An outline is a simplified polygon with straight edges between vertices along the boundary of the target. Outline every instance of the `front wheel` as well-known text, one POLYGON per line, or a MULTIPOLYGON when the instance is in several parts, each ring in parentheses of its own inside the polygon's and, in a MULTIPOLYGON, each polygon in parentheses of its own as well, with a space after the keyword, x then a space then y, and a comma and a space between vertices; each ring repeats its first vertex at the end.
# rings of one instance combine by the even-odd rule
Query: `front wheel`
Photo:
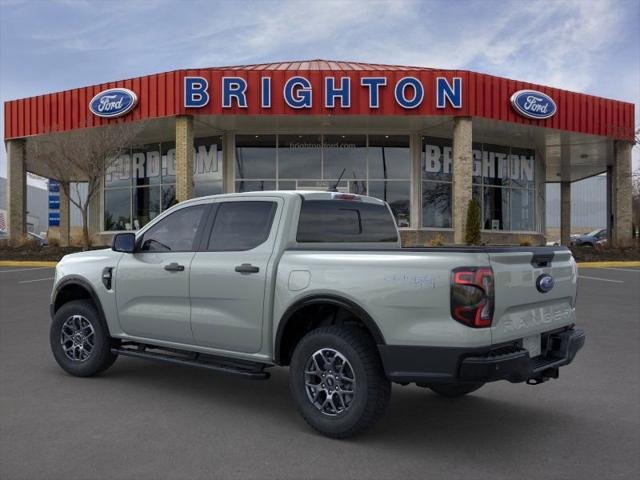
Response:
POLYGON ((433 384, 429 385, 430 389, 439 395, 449 398, 454 398, 466 395, 477 390, 482 387, 485 383, 451 383, 449 384, 433 384))
POLYGON ((313 428, 324 435, 335 438, 345 438, 358 434, 375 424, 386 410, 390 399, 391 385, 386 377, 374 343, 367 333, 356 327, 329 326, 316 329, 305 335, 295 348, 290 365, 290 388, 298 409, 307 423, 313 428))
POLYGON ((50 331, 50 344, 54 357, 59 365, 67 372, 75 376, 92 376, 107 369, 115 362, 117 355, 111 352, 111 339, 107 328, 91 301, 79 300, 69 302, 60 307, 54 316, 50 331))

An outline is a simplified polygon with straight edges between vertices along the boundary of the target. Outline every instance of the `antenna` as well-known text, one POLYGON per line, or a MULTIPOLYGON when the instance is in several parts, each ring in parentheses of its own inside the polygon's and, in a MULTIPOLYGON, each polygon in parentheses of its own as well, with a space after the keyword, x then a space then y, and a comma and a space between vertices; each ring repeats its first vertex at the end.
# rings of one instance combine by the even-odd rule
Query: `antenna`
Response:
POLYGON ((346 168, 343 168, 343 170, 341 174, 335 184, 331 187, 329 187, 327 191, 332 192, 338 192, 338 186, 343 176, 346 171, 346 168))

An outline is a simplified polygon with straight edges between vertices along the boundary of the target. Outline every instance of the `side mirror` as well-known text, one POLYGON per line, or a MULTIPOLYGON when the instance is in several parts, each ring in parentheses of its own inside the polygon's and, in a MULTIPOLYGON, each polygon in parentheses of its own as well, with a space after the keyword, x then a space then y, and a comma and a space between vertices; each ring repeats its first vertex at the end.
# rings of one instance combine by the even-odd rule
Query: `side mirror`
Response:
POLYGON ((112 243, 112 250, 119 252, 128 253, 134 253, 135 249, 135 234, 130 232, 124 233, 119 233, 114 236, 112 243))

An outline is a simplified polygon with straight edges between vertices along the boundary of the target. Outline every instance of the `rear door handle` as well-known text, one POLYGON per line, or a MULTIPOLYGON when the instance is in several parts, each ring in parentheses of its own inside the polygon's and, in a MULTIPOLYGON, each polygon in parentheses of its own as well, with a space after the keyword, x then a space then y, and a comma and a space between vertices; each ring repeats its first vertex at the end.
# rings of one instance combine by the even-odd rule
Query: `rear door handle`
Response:
POLYGON ((185 269, 184 265, 180 265, 174 262, 167 265, 165 265, 164 269, 167 271, 184 271, 185 269))
POLYGON ((259 267, 246 263, 244 263, 240 265, 235 267, 235 271, 239 273, 258 273, 259 271, 259 267))

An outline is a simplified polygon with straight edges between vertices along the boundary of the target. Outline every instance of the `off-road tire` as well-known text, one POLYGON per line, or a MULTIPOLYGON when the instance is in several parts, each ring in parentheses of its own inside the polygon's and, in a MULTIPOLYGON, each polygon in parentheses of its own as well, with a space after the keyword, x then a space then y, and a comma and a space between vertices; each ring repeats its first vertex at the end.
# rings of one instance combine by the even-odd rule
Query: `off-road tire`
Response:
POLYGON ((436 393, 441 396, 449 398, 454 398, 466 395, 477 390, 482 387, 485 383, 452 383, 448 384, 435 384, 429 385, 429 388, 436 393))
POLYGON ((355 326, 328 326, 318 328, 306 334, 295 347, 290 364, 290 388, 297 407, 302 416, 311 427, 323 435, 334 438, 346 438, 361 433, 376 423, 384 413, 388 405, 391 392, 391 384, 386 377, 375 343, 368 333, 355 326), (349 407, 344 411, 334 416, 329 416, 317 408, 308 396, 305 384, 305 366, 314 353, 323 349, 330 349, 339 352, 349 363, 355 378, 355 388, 349 407))
POLYGON ((55 314, 50 329, 50 344, 54 358, 63 370, 72 375, 83 377, 91 376, 106 370, 115 362, 118 356, 110 351, 114 341, 110 338, 107 326, 101 318, 92 302, 85 300, 75 300, 62 305, 55 314), (62 341, 62 333, 63 327, 68 320, 75 316, 79 316, 86 320, 91 328, 87 327, 87 331, 93 330, 93 347, 87 357, 81 360, 70 359, 65 352, 62 341))

